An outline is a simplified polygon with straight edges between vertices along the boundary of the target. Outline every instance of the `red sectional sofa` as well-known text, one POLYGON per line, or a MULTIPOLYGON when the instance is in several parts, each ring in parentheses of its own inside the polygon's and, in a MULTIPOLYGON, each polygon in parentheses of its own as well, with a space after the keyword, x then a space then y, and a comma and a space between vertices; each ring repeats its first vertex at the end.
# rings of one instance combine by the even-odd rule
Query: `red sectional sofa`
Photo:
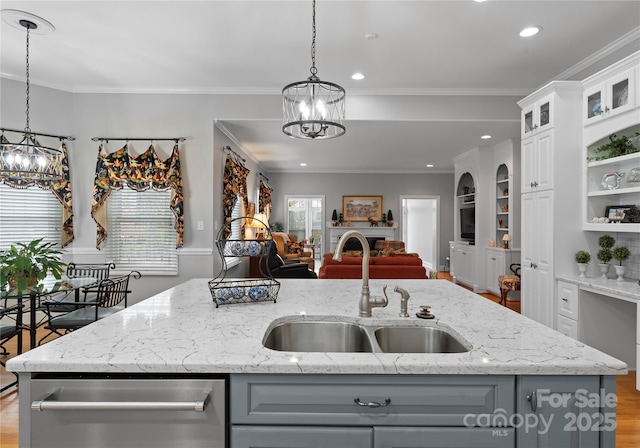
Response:
MULTIPOLYGON (((427 274, 420 258, 416 256, 408 255, 395 255, 386 257, 382 256, 371 257, 369 263, 369 277, 372 279, 428 279, 427 274)), ((362 257, 344 256, 341 262, 335 261, 330 254, 324 255, 322 266, 320 267, 318 277, 321 279, 358 279, 362 278, 362 257)))

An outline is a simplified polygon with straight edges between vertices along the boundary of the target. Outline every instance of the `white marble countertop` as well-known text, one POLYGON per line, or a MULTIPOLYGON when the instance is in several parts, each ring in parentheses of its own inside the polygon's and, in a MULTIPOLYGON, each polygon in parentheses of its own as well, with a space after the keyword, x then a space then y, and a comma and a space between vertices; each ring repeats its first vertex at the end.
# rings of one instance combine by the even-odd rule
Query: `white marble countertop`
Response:
POLYGON ((619 296, 620 298, 633 299, 640 302, 640 285, 638 284, 638 280, 626 279, 622 281, 618 281, 615 279, 604 279, 600 277, 559 276, 556 279, 576 284, 580 287, 591 289, 595 291, 599 291, 607 295, 619 296))
POLYGON ((277 303, 269 302, 215 306, 207 286, 207 279, 193 279, 141 302, 105 319, 41 346, 9 361, 8 370, 19 372, 117 372, 140 373, 278 373, 455 374, 525 374, 614 375, 627 373, 627 364, 444 280, 370 280, 372 295, 381 295, 383 285, 388 283, 389 307, 373 308, 373 318, 357 318, 361 280, 311 280, 282 279, 277 303), (469 352, 453 354, 337 353, 297 353, 273 351, 262 346, 263 335, 271 323, 288 316, 297 319, 312 319, 316 316, 336 316, 369 324, 381 324, 398 322, 447 328, 473 345, 469 352), (410 291, 409 312, 412 318, 399 318, 400 295, 390 292, 396 284, 410 291), (420 305, 430 305, 437 319, 425 320, 414 317, 420 305))

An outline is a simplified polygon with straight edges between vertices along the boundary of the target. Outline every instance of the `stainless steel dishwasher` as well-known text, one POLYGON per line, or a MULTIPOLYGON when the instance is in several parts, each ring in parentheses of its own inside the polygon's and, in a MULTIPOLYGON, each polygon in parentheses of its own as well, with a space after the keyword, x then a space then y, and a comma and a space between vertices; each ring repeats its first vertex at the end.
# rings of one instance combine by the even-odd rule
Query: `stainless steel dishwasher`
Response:
MULTIPOLYGON (((30 406, 28 422, 23 422, 21 413, 21 424, 29 424, 30 441, 20 440, 20 447, 45 448, 164 448, 226 448, 228 440, 228 420, 225 413, 228 401, 227 378, 204 378, 140 377, 123 375, 102 377, 81 375, 58 376, 34 375, 30 382, 30 406)), ((21 383, 21 396, 24 390, 21 383)))

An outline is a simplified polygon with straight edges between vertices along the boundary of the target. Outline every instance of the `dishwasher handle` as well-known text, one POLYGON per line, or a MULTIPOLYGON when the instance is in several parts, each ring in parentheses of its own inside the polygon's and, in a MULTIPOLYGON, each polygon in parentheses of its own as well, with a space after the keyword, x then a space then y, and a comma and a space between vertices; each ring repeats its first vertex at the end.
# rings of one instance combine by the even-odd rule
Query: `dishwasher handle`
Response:
POLYGON ((200 401, 172 402, 152 401, 148 402, 142 401, 120 402, 116 401, 112 402, 100 401, 96 402, 48 400, 56 394, 52 393, 39 400, 33 401, 31 405, 31 411, 35 412, 44 411, 187 411, 204 412, 210 400, 210 393, 205 393, 200 401))

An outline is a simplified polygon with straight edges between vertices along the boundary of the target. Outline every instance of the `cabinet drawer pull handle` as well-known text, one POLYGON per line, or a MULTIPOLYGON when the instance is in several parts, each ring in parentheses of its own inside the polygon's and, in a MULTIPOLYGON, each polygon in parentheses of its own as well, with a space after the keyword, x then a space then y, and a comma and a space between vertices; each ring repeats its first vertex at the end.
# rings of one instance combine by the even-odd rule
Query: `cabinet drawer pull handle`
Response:
POLYGON ((569 300, 566 298, 562 297, 562 301, 563 301, 567 302, 569 300))
POLYGON ((31 408, 32 412, 47 411, 187 411, 204 412, 209 402, 209 394, 207 393, 200 401, 182 402, 147 402, 143 401, 139 402, 120 402, 116 401, 112 402, 105 401, 99 402, 69 401, 64 401, 48 400, 55 394, 49 394, 40 400, 32 401, 31 408))
POLYGON ((386 398, 384 403, 376 402, 362 402, 359 397, 358 397, 354 399, 354 402, 359 406, 365 407, 372 408, 386 407, 390 405, 391 401, 391 399, 390 398, 386 398))
POLYGON ((530 403, 532 411, 535 412, 537 409, 537 396, 535 391, 532 391, 526 398, 530 403))

